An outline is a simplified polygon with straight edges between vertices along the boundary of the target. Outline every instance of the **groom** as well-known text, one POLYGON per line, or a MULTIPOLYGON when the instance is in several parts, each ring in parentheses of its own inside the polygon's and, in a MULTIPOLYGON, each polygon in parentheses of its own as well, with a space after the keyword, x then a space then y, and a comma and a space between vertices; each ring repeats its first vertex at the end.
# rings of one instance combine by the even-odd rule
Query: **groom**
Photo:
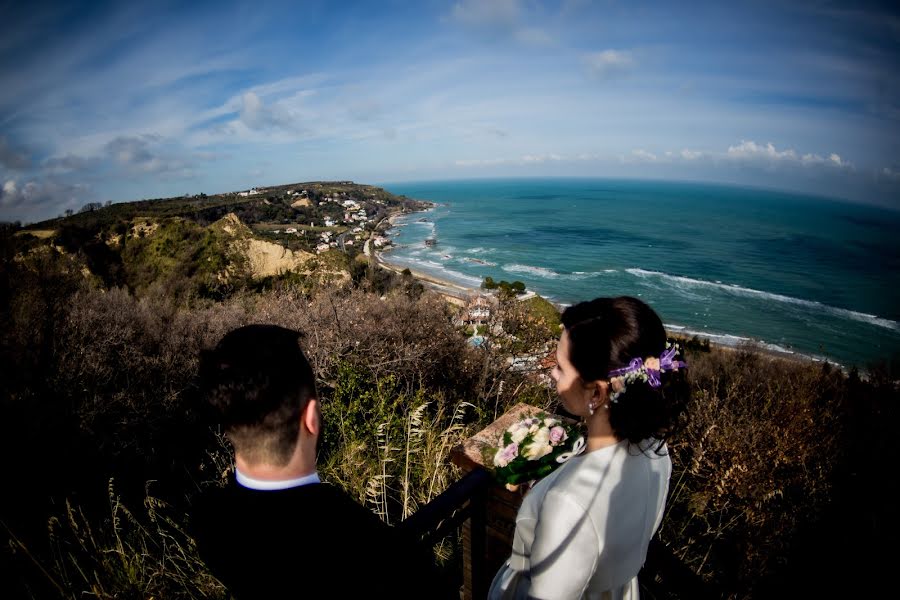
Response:
POLYGON ((313 372, 299 346, 299 332, 271 325, 251 325, 229 332, 212 351, 202 354, 200 371, 204 395, 216 411, 235 452, 235 477, 226 487, 203 493, 193 510, 194 532, 201 558, 236 598, 325 597, 434 597, 432 590, 423 589, 431 565, 393 530, 340 490, 320 481, 316 469, 316 448, 322 425, 313 372))

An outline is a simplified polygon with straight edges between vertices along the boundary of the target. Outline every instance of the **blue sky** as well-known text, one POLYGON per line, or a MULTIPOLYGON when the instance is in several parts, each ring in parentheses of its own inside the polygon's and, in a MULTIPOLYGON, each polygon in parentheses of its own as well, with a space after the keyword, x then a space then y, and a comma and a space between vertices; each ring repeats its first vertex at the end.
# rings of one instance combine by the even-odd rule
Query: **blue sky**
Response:
POLYGON ((508 176, 586 176, 700 180, 787 189, 900 208, 900 16, 889 4, 808 2, 704 3, 507 0, 340 2, 0 2, 0 219, 41 220, 91 201, 114 201, 245 189, 252 186, 326 179, 350 179, 367 183, 508 176))

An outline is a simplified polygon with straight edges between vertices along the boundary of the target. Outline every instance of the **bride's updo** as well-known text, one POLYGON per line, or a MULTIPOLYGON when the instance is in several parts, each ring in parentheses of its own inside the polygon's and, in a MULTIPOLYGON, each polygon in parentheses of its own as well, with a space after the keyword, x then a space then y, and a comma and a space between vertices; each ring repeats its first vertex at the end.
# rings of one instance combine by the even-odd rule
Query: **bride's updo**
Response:
MULTIPOLYGON (((584 381, 609 381, 611 371, 625 367, 635 358, 659 357, 666 350, 667 338, 661 319, 645 302, 632 297, 623 296, 614 298, 600 298, 568 307, 562 314, 562 323, 569 335, 569 359, 584 381)), ((651 437, 663 443, 677 431, 689 397, 689 390, 684 369, 662 372, 659 377, 661 385, 655 388, 645 381, 632 381, 616 399, 608 405, 610 423, 616 437, 636 444, 651 437)))

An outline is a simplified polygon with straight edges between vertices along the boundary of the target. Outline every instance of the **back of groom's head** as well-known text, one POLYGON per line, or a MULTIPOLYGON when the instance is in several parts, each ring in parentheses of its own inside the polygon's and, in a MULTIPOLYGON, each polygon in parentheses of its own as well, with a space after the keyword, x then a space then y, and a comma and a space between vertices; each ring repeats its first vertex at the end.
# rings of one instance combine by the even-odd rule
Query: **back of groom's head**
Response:
POLYGON ((277 465, 288 464, 297 442, 300 428, 300 416, 307 402, 316 395, 313 372, 299 345, 301 333, 274 325, 249 325, 234 330, 225 335, 214 349, 202 352, 200 364, 201 387, 207 400, 214 410, 235 450, 250 464, 266 463, 277 465))

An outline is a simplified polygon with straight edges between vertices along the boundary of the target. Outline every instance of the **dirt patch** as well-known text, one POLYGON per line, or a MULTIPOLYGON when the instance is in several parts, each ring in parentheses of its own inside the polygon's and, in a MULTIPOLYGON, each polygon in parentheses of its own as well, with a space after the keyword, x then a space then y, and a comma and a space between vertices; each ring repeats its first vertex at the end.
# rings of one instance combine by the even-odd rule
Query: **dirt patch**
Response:
POLYGON ((310 253, 301 251, 293 251, 275 243, 249 238, 246 252, 253 277, 258 278, 276 275, 285 272, 299 269, 309 260, 315 256, 310 253))
POLYGON ((151 236, 159 227, 158 223, 140 220, 134 223, 130 234, 135 237, 142 235, 145 236, 151 236))
POLYGON ((291 207, 296 208, 307 207, 311 206, 311 201, 307 198, 301 198, 291 204, 291 207))
POLYGON ((47 239, 52 237, 56 234, 56 230, 25 230, 14 233, 17 236, 21 236, 30 235, 35 237, 39 239, 47 239))

